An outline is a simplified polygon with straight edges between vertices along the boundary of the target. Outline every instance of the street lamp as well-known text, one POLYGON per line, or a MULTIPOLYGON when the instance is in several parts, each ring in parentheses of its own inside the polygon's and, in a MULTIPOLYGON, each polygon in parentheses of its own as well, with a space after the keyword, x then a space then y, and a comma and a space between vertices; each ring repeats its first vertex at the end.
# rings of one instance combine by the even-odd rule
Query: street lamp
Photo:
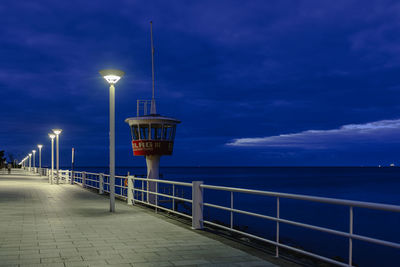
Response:
POLYGON ((57 184, 59 184, 59 135, 61 134, 62 130, 60 129, 54 129, 52 130, 53 132, 56 136, 56 166, 57 172, 56 170, 57 176, 57 184))
POLYGON ((32 150, 33 154, 33 171, 35 174, 35 167, 36 169, 35 162, 35 156, 36 150, 32 150))
POLYGON ((53 175, 54 171, 54 142, 55 134, 51 133, 48 134, 51 139, 51 178, 50 176, 51 180, 51 184, 53 184, 53 179, 54 179, 53 175))
POLYGON ((31 161, 32 153, 27 154, 29 155, 29 171, 31 171, 31 161))
POLYGON ((109 170, 110 174, 109 179, 110 179, 109 183, 110 189, 109 187, 110 195, 110 212, 115 212, 115 89, 114 85, 122 78, 125 73, 120 70, 107 69, 99 71, 103 77, 110 85, 109 89, 110 93, 109 92, 110 97, 109 102, 109 126, 110 130, 109 135, 109 170))
POLYGON ((39 144, 37 145, 39 149, 39 169, 41 175, 41 150, 43 146, 44 145, 39 144))

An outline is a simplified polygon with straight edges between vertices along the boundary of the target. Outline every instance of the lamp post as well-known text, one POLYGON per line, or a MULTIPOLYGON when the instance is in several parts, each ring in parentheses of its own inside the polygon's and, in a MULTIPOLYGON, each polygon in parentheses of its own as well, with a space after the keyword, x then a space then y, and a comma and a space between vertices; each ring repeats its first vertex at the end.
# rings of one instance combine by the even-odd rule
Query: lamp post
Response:
POLYGON ((36 169, 35 160, 35 156, 36 150, 32 150, 33 156, 33 171, 35 174, 35 167, 36 169))
POLYGON ((41 150, 43 146, 44 145, 39 144, 37 145, 39 149, 39 169, 40 175, 42 175, 41 170, 41 150))
POLYGON ((32 153, 27 154, 29 155, 29 171, 31 171, 31 161, 32 153))
POLYGON ((125 73, 120 70, 107 69, 99 71, 103 77, 110 85, 109 89, 110 91, 109 96, 110 94, 109 105, 109 126, 110 130, 109 135, 109 170, 110 174, 109 178, 110 178, 109 184, 110 188, 109 187, 110 195, 110 212, 115 212, 115 89, 114 85, 118 82, 125 73))
POLYGON ((22 167, 25 171, 26 161, 27 157, 25 157, 22 161, 22 167))
POLYGON ((61 134, 62 130, 60 129, 53 129, 53 132, 56 136, 56 168, 57 180, 57 184, 59 184, 59 135, 61 134))
POLYGON ((53 178, 54 168, 54 142, 55 134, 50 133, 48 134, 51 139, 51 177, 50 175, 51 180, 51 184, 53 184, 54 176, 53 178))

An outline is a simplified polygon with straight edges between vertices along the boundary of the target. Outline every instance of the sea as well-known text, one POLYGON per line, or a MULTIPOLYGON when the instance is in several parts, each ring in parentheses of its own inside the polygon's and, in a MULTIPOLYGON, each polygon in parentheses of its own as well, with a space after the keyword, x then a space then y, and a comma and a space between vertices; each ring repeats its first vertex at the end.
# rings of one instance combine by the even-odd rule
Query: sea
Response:
MULTIPOLYGON (((160 167, 160 173, 161 179, 186 182, 201 181, 205 184, 288 193, 380 203, 400 205, 400 168, 396 167, 160 167)), ((349 207, 298 200, 280 199, 280 218, 286 219, 347 232, 349 231, 349 207)), ((317 231, 280 223, 280 241, 285 244, 299 248, 328 257, 347 262, 348 258, 349 243, 348 239, 317 231)), ((393 242, 400 243, 400 213, 354 208, 354 233, 393 242)), ((353 239, 353 263, 358 266, 399 266, 400 258, 400 250, 381 246, 353 239)), ((240 214, 234 214, 233 219, 234 228, 272 240, 276 239, 276 222, 240 214)), ((276 216, 276 198, 238 193, 234 193, 234 208, 245 210, 271 216, 276 216)), ((204 202, 230 207, 230 193, 205 189, 204 196, 204 202)), ((226 225, 230 225, 230 212, 204 207, 204 219, 226 225)), ((116 167, 116 175, 123 176, 127 174, 146 177, 146 167, 116 167)), ((108 167, 75 167, 75 170, 93 172, 108 173, 108 167)), ((188 189, 182 189, 177 193, 185 197, 190 197, 191 193, 188 189)), ((177 209, 182 212, 190 211, 190 205, 182 205, 177 209)), ((159 190, 168 193, 168 188, 164 188, 160 185, 159 190)), ((116 184, 124 183, 117 179, 116 184)))

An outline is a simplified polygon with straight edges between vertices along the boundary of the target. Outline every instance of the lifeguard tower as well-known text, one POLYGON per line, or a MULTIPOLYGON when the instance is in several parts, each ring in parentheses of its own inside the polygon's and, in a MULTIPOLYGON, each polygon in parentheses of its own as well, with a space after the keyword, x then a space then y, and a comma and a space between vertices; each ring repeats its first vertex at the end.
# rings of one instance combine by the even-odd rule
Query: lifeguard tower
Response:
MULTIPOLYGON (((133 156, 145 156, 147 167, 147 179, 159 179, 159 169, 160 157, 164 155, 172 155, 177 124, 181 122, 177 119, 162 116, 156 112, 156 105, 154 95, 154 54, 152 30, 152 22, 150 22, 151 26, 151 39, 152 61, 152 100, 137 100, 137 117, 126 118, 125 122, 128 123, 131 129, 133 156), (150 112, 148 112, 148 108, 150 105, 150 112)), ((148 190, 152 192, 156 192, 156 183, 152 182, 148 182, 148 190)), ((148 200, 151 203, 155 204, 155 195, 149 193, 148 200)))

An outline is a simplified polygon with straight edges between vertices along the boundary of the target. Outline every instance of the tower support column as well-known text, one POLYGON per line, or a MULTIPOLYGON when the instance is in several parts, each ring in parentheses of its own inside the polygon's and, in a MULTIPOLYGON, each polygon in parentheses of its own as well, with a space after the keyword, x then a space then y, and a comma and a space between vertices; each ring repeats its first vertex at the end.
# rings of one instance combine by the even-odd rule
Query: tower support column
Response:
MULTIPOLYGON (((147 155, 146 157, 147 171, 147 179, 159 179, 159 171, 160 155, 147 155)), ((148 192, 156 192, 157 188, 157 183, 155 182, 149 182, 148 180, 147 184, 148 192)), ((156 198, 157 196, 153 194, 147 193, 147 199, 150 204, 156 204, 156 198)))

